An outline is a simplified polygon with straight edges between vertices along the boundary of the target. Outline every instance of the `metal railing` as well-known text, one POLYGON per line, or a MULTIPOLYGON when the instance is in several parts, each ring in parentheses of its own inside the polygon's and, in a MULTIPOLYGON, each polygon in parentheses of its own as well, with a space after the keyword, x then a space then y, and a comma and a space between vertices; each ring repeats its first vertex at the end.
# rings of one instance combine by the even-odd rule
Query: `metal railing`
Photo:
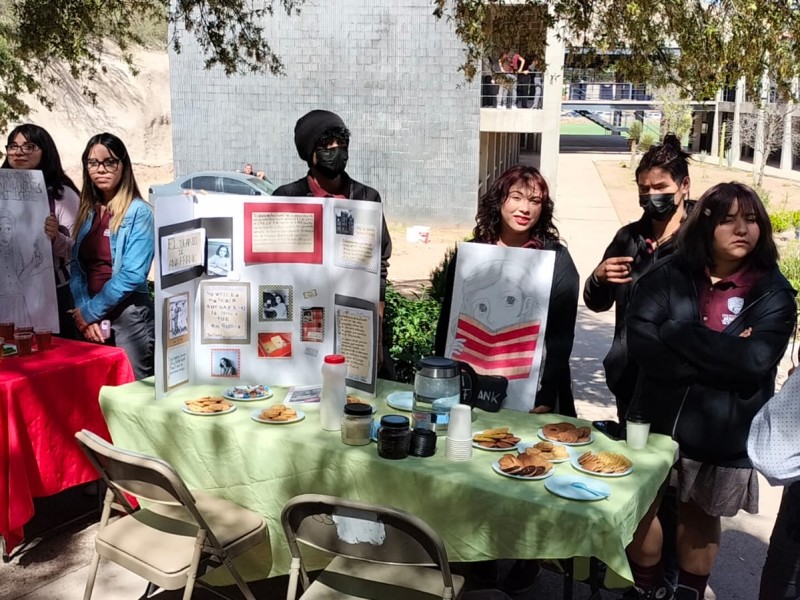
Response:
POLYGON ((482 78, 480 107, 485 108, 522 109, 542 109, 544 82, 543 73, 539 72, 522 72, 513 74, 505 73, 483 73, 482 78))
POLYGON ((652 90, 645 84, 636 84, 628 82, 574 82, 564 84, 562 100, 567 101, 600 101, 604 102, 623 101, 653 101, 652 90))

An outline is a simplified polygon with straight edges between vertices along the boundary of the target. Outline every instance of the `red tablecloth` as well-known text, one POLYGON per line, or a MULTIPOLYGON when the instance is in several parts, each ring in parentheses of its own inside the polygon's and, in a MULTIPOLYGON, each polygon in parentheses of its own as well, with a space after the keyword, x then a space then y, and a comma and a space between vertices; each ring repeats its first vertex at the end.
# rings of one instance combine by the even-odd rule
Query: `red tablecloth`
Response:
POLYGON ((5 540, 8 553, 22 540, 24 524, 34 515, 33 499, 54 494, 73 486, 99 478, 74 439, 74 433, 84 427, 110 440, 98 400, 99 392, 102 385, 119 385, 135 380, 126 353, 120 348, 54 338, 53 349, 26 357, 8 357, 0 361, 0 483, 0 534, 5 540))

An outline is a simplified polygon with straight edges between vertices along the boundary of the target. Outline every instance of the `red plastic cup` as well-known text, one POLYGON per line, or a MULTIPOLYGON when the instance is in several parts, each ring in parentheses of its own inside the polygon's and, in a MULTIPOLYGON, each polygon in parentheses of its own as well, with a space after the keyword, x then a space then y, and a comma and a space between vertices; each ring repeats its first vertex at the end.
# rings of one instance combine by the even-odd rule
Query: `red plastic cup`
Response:
POLYGON ((10 343, 13 341, 14 337, 15 330, 15 326, 14 322, 0 322, 0 337, 2 337, 10 343))
POLYGON ((36 338, 37 347, 39 351, 49 350, 52 346, 52 333, 50 329, 42 328, 34 331, 36 338))
POLYGON ((14 339, 17 347, 18 357, 27 356, 33 353, 33 341, 34 337, 33 333, 27 332, 18 333, 20 332, 14 334, 14 339))

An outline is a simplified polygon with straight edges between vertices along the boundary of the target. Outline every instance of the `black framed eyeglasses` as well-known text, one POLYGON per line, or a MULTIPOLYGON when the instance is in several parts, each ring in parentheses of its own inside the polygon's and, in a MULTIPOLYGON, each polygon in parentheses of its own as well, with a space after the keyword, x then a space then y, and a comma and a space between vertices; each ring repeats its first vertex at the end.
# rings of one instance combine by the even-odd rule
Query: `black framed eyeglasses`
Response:
POLYGON ((25 155, 32 154, 39 147, 33 143, 27 143, 20 145, 13 143, 4 146, 8 154, 15 153, 19 152, 25 155))
POLYGON ((100 166, 103 166, 104 170, 110 173, 113 173, 117 171, 121 162, 121 159, 106 159, 102 161, 94 159, 89 159, 86 163, 87 167, 89 171, 95 171, 99 170, 100 166))

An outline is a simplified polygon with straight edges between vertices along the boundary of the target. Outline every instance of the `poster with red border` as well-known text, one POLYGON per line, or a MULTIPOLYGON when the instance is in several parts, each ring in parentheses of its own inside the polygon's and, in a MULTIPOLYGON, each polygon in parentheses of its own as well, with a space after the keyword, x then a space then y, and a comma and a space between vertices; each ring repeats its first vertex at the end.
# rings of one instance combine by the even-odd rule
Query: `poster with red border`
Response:
POLYGON ((244 203, 245 264, 270 263, 290 263, 323 264, 323 243, 322 224, 323 206, 319 204, 275 203, 244 203), (263 251, 263 247, 281 248, 281 250, 263 251), (254 223, 256 232, 254 236, 254 223))

